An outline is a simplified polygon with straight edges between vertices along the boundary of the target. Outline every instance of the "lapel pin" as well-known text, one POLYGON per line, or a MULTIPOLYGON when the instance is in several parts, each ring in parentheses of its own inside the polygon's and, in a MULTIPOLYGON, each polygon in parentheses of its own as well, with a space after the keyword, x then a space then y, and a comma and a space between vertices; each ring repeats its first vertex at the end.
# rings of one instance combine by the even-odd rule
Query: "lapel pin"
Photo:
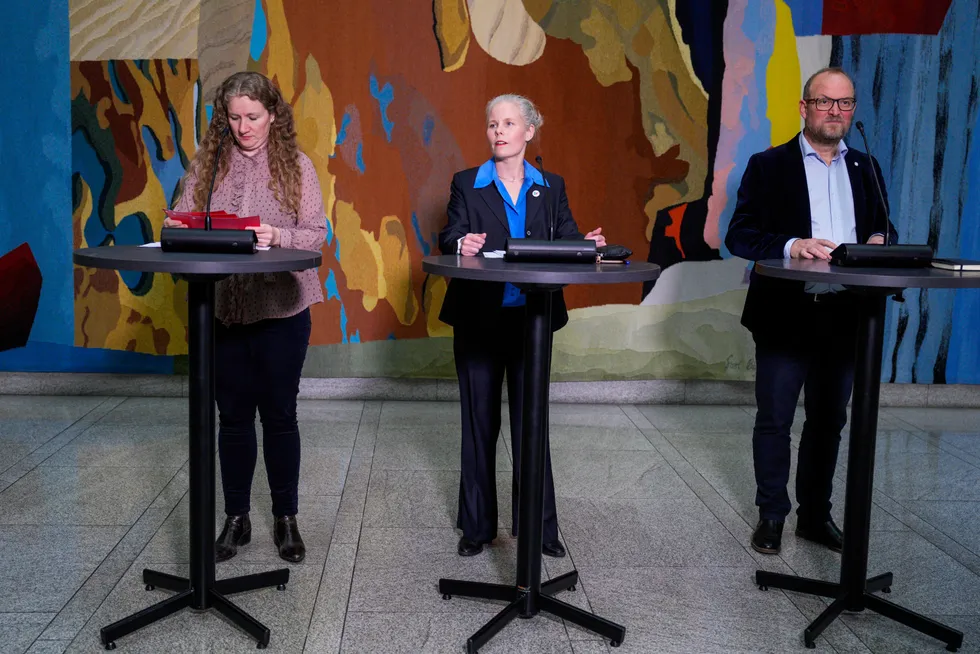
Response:
POLYGON ((859 165, 859 164, 856 160, 854 163, 855 168, 856 167, 860 166, 859 165))
POLYGON ((540 196, 540 191, 538 190, 533 190, 532 192, 532 196, 536 198, 540 196))

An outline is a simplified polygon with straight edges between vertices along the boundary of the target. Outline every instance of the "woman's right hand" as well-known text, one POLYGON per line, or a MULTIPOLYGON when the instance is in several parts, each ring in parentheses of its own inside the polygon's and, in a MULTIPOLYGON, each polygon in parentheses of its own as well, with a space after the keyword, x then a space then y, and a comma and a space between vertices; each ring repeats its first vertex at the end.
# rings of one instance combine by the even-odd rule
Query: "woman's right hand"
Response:
POLYGON ((187 228, 187 225, 179 221, 166 217, 163 223, 163 227, 170 228, 187 228))
POLYGON ((478 234, 468 233, 463 238, 460 244, 459 253, 463 256, 474 256, 480 252, 486 241, 486 233, 478 234))

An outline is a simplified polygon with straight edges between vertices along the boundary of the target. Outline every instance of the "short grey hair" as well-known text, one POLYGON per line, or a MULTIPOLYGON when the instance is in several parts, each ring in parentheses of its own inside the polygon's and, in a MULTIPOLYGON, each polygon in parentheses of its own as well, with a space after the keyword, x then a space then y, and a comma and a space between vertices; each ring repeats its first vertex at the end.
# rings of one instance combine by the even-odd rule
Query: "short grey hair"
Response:
POLYGON ((486 106, 486 119, 489 121, 490 114, 494 107, 503 102, 507 102, 515 104, 518 108, 522 118, 526 124, 535 128, 535 136, 543 124, 544 120, 540 112, 531 100, 523 96, 516 94, 504 94, 495 97, 488 102, 486 106))
POLYGON ((840 67, 831 66, 822 68, 811 75, 807 80, 803 88, 803 99, 810 99, 810 91, 811 85, 815 78, 821 75, 830 73, 844 76, 849 81, 856 92, 856 86, 851 76, 840 67))

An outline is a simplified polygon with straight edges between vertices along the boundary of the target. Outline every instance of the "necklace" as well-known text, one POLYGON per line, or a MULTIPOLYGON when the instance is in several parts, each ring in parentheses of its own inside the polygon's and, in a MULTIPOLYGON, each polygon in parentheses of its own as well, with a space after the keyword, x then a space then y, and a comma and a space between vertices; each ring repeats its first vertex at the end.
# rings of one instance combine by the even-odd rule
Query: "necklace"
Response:
POLYGON ((521 182, 525 179, 524 175, 519 178, 508 178, 500 177, 498 174, 499 179, 506 182, 521 182))

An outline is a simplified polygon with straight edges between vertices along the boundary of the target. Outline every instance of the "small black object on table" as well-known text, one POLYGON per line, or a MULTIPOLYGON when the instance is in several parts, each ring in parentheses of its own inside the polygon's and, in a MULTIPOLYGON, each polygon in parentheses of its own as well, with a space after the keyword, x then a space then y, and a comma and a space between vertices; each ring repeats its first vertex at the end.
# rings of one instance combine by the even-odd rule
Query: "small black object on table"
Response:
POLYGON ((268 628, 227 599, 226 595, 274 586, 283 591, 289 579, 289 569, 282 569, 234 578, 215 580, 215 453, 214 336, 215 282, 232 274, 294 271, 317 267, 321 262, 320 252, 277 248, 248 255, 164 252, 160 249, 131 246, 113 246, 75 250, 73 260, 76 265, 95 268, 178 274, 189 281, 188 343, 189 347, 189 411, 190 579, 146 569, 142 572, 147 591, 157 587, 174 591, 178 594, 100 629, 101 641, 107 650, 115 649, 117 639, 185 608, 201 611, 216 610, 255 639, 260 650, 268 645, 271 633, 268 628))
POLYGON ((949 651, 957 651, 962 645, 963 633, 874 595, 878 590, 889 594, 894 577, 890 572, 867 578, 876 437, 887 296, 900 294, 905 288, 980 288, 980 273, 951 272, 932 268, 856 268, 832 266, 825 261, 783 260, 758 261, 754 267, 757 274, 782 279, 843 285, 850 290, 866 297, 859 310, 848 466, 846 480, 843 548, 839 583, 763 571, 756 571, 756 582, 763 591, 771 587, 830 598, 834 601, 805 629, 804 638, 806 648, 814 648, 816 639, 828 625, 844 611, 861 611, 868 609, 946 643, 949 651))
POLYGON ((551 323, 552 294, 567 284, 605 284, 653 281, 659 276, 660 267, 646 262, 614 265, 590 263, 518 263, 495 259, 450 255, 427 257, 423 261, 423 271, 445 277, 491 282, 510 282, 521 288, 526 295, 524 405, 519 483, 517 566, 516 583, 512 585, 445 579, 439 580, 439 590, 447 601, 454 595, 508 602, 507 606, 467 641, 467 654, 474 654, 515 617, 530 618, 544 611, 609 639, 613 646, 619 646, 625 637, 625 627, 556 599, 554 595, 563 590, 573 590, 578 581, 578 571, 573 571, 541 584, 545 447, 548 426, 552 328, 551 323))

